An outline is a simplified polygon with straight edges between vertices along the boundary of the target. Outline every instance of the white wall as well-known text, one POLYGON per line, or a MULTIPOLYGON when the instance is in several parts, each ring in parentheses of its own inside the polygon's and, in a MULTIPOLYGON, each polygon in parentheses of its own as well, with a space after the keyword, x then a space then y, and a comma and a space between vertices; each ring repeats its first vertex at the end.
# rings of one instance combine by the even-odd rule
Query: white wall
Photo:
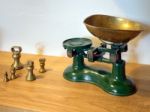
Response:
MULTIPOLYGON (((130 19, 135 20, 147 25, 147 29, 149 29, 150 21, 150 13, 148 13, 150 1, 148 0, 89 0, 0 0, 0 50, 9 51, 11 46, 15 45, 19 45, 23 47, 23 52, 28 53, 38 53, 40 48, 42 49, 44 54, 51 55, 65 55, 65 51, 62 46, 62 41, 68 38, 77 37, 90 37, 92 36, 86 29, 82 21, 88 16, 94 14, 106 14, 116 16, 125 17, 130 19)), ((141 63, 150 64, 150 56, 149 47, 148 43, 150 43, 149 30, 141 35, 136 39, 129 43, 129 52, 125 54, 125 59, 131 62, 137 62, 141 63)))

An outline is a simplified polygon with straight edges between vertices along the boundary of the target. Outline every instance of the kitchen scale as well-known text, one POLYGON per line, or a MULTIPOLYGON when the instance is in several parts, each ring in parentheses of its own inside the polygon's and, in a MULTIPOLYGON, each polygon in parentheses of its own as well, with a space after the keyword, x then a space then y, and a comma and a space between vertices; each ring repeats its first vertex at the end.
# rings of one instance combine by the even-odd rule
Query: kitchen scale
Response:
POLYGON ((89 32, 102 41, 102 42, 99 47, 92 47, 92 43, 90 39, 86 38, 73 38, 66 40, 63 43, 63 47, 68 50, 67 51, 67 56, 73 58, 73 64, 65 69, 64 74, 64 78, 70 81, 79 82, 85 82, 94 84, 110 94, 120 96, 125 96, 130 95, 136 92, 136 88, 132 81, 126 77, 125 66, 125 61, 121 58, 121 54, 122 52, 126 52, 128 49, 127 43, 138 35, 142 30, 140 25, 136 22, 127 19, 105 15, 93 15, 88 17, 84 20, 84 23, 89 32), (96 62, 94 61, 102 62, 110 64, 112 64, 112 71, 110 72, 104 70, 100 68, 99 69, 95 69, 92 67, 90 67, 84 63, 84 58, 86 58, 91 62, 96 62), (109 58, 106 58, 104 55, 109 52, 109 58))

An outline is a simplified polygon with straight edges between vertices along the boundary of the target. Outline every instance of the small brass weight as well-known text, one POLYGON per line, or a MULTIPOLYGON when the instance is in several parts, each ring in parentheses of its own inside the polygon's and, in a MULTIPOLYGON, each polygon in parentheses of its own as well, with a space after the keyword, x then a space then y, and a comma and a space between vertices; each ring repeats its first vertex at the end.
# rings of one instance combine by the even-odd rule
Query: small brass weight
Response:
POLYGON ((5 72, 3 80, 3 82, 8 82, 9 81, 8 74, 9 73, 5 72))
POLYGON ((39 59, 40 67, 39 72, 42 73, 46 72, 45 65, 46 58, 45 60, 45 58, 41 58, 39 59))
POLYGON ((17 70, 19 70, 23 68, 23 63, 22 65, 20 61, 22 48, 19 46, 13 46, 11 49, 12 53, 13 53, 12 57, 14 60, 13 65, 12 63, 12 67, 16 69, 17 70))
POLYGON ((36 80, 36 78, 33 72, 34 68, 34 62, 32 61, 28 61, 27 64, 27 68, 28 72, 26 78, 27 81, 31 81, 36 80))
POLYGON ((16 73, 16 69, 12 67, 10 71, 10 80, 16 79, 17 78, 16 73))

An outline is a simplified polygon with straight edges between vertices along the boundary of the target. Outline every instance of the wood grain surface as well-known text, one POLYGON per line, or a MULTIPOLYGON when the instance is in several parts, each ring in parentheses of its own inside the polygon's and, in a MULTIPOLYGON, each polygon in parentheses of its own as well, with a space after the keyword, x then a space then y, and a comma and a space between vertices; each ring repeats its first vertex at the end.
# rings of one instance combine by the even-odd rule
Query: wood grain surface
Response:
MULTIPOLYGON (((33 60, 35 63, 35 68, 34 73, 36 74, 37 80, 30 82, 25 80, 25 78, 27 71, 25 68, 21 70, 17 71, 18 78, 14 80, 7 82, 2 81, 4 73, 7 71, 9 72, 10 66, 13 61, 11 57, 11 53, 5 52, 0 52, 0 105, 8 107, 25 109, 27 110, 31 110, 35 112, 150 112, 150 65, 127 64, 126 69, 127 74, 133 79, 138 89, 137 93, 133 95, 125 97, 113 96, 105 92, 100 88, 94 85, 86 83, 77 83, 68 81, 63 78, 63 71, 68 65, 72 63, 72 59, 65 57, 60 57, 44 56, 27 54, 22 54, 21 62, 25 64, 29 60, 33 60), (42 57, 46 57, 46 66, 47 72, 42 74, 38 72, 39 68, 39 63, 38 59, 42 57)), ((107 64, 97 63, 90 63, 86 61, 87 64, 92 66, 104 68, 111 70, 111 66, 107 64)), ((0 109, 1 111, 1 106, 0 109)))

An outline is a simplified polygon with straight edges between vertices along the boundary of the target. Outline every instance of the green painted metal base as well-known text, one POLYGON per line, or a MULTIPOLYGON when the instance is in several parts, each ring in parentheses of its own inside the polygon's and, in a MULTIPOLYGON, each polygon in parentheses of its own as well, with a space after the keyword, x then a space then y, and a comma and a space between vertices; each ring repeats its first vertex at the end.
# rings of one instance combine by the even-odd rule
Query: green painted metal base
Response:
POLYGON ((111 54, 110 57, 112 59, 105 60, 100 54, 99 56, 95 61, 104 62, 111 64, 112 64, 112 70, 113 71, 109 72, 102 70, 100 70, 86 66, 84 62, 84 58, 88 58, 88 60, 92 60, 93 63, 94 61, 94 59, 93 61, 95 55, 93 51, 91 56, 87 55, 84 51, 88 51, 91 47, 92 43, 91 40, 84 38, 73 38, 65 41, 63 43, 64 48, 67 49, 67 54, 69 57, 73 57, 73 62, 72 66, 68 67, 64 72, 64 78, 71 81, 78 82, 86 82, 94 84, 100 87, 105 91, 111 94, 119 96, 127 96, 132 94, 136 92, 136 88, 132 82, 132 81, 126 78, 125 69, 125 61, 121 59, 121 52, 123 52, 127 50, 126 46, 111 45, 111 49, 99 47, 99 51, 100 50, 105 53, 106 51, 110 53, 111 54), (114 59, 116 61, 110 61, 114 59))
POLYGON ((87 66, 84 66, 82 69, 78 70, 73 68, 75 67, 69 66, 69 67, 65 69, 64 74, 64 78, 70 81, 79 82, 85 82, 94 84, 100 87, 105 91, 113 95, 120 96, 127 96, 132 94, 136 92, 136 88, 132 82, 131 80, 125 78, 124 80, 120 80, 122 81, 112 78, 111 79, 112 73, 102 70, 98 70, 87 66))

